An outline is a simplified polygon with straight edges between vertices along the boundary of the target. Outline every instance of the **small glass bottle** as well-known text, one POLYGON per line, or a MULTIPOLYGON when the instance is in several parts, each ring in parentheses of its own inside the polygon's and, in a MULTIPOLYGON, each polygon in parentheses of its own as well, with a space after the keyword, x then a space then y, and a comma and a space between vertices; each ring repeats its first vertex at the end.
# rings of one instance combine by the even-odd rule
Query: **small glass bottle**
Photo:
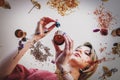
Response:
POLYGON ((62 45, 65 41, 64 37, 63 36, 63 32, 59 30, 59 31, 56 32, 53 39, 55 44, 60 45, 62 45))

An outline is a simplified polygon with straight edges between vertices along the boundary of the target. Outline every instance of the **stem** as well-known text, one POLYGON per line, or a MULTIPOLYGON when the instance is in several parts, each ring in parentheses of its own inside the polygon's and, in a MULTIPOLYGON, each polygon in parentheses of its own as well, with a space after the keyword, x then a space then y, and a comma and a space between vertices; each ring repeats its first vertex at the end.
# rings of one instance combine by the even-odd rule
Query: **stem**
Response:
POLYGON ((34 5, 30 10, 28 13, 30 13, 36 5, 34 5))

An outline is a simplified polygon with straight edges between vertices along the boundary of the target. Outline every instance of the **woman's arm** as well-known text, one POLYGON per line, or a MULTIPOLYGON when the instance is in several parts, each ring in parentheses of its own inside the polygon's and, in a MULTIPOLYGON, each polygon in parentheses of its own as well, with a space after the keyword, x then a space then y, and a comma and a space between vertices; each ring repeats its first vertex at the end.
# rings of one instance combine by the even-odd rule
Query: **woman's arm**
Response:
MULTIPOLYGON (((19 51, 19 54, 17 50, 12 54, 17 54, 16 55, 15 57, 11 57, 10 59, 10 56, 6 59, 5 60, 1 67, 0 68, 0 80, 1 80, 10 74, 14 69, 18 63, 18 62, 22 57, 28 50, 31 46, 31 45, 35 45, 33 44, 38 41, 42 38, 46 36, 46 35, 50 33, 50 32, 53 28, 48 32, 43 34, 45 35, 42 34, 39 34, 35 35, 24 44, 24 48, 19 51)), ((39 31, 42 31, 42 33, 44 29, 41 27, 44 27, 39 24, 38 28, 39 26, 39 31)), ((47 19, 51 19, 49 18, 44 18, 47 19)), ((10 55, 12 56, 14 55, 10 55)))
POLYGON ((11 56, 10 56, 6 59, 5 59, 0 68, 1 69, 0 72, 0 80, 1 80, 10 74, 13 70, 17 64, 18 62, 26 52, 30 47, 33 43, 34 40, 38 41, 39 40, 34 38, 36 38, 36 36, 32 36, 34 37, 28 41, 27 42, 24 46, 24 48, 19 51, 19 52, 18 54, 18 50, 14 51, 11 56), (14 56, 15 55, 17 56, 14 56))
MULTIPOLYGON (((73 41, 68 35, 64 34, 63 35, 63 36, 65 40, 65 46, 63 50, 61 50, 61 53, 58 52, 59 50, 56 52, 60 54, 59 55, 56 59, 56 62, 59 64, 64 62, 65 58, 66 57, 70 56, 72 54, 73 48, 73 41)), ((56 45, 55 47, 57 48, 56 45)))
POLYGON ((61 49, 60 49, 59 45, 55 44, 54 40, 53 43, 55 49, 56 53, 56 55, 57 55, 55 60, 56 64, 59 69, 62 69, 62 66, 65 61, 66 63, 66 59, 69 55, 70 53, 71 55, 71 51, 73 50, 71 50, 73 47, 73 43, 71 39, 65 34, 60 34, 64 37, 65 41, 65 46, 63 50, 61 49))
POLYGON ((55 49, 58 55, 59 53, 59 56, 57 56, 56 61, 57 69, 59 69, 61 74, 64 75, 62 77, 66 80, 74 80, 72 76, 69 71, 65 69, 65 67, 68 63, 68 60, 70 59, 68 59, 70 55, 71 53, 72 55, 73 45, 73 41, 72 40, 68 35, 64 34, 63 35, 63 36, 65 40, 65 46, 63 50, 60 49, 58 45, 56 45, 53 41, 55 49), (58 49, 58 50, 57 51, 57 49, 58 49))

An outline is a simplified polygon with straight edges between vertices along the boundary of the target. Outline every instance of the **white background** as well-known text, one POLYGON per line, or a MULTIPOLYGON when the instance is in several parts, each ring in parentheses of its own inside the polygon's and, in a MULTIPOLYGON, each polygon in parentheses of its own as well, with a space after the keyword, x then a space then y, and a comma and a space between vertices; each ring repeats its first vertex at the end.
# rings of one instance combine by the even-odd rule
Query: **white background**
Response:
MULTIPOLYGON (((60 29, 68 34, 74 41, 74 47, 75 49, 78 45, 82 45, 85 42, 91 42, 96 51, 99 58, 99 59, 103 57, 116 57, 116 60, 112 61, 106 62, 101 63, 97 69, 96 73, 89 79, 92 80, 97 80, 100 74, 101 76, 102 72, 102 66, 106 66, 109 68, 114 68, 114 67, 118 68, 118 72, 108 79, 109 80, 119 80, 120 72, 120 66, 119 68, 120 62, 119 63, 120 58, 117 55, 115 56, 111 54, 112 55, 108 55, 105 53, 110 52, 114 42, 119 42, 120 40, 120 38, 118 37, 112 37, 111 34, 111 30, 109 30, 109 34, 106 36, 101 36, 99 32, 97 33, 93 33, 93 29, 96 29, 98 24, 96 20, 95 15, 93 15, 93 11, 101 4, 101 1, 99 0, 80 0, 80 4, 78 8, 72 13, 66 16, 61 16, 60 13, 59 15, 55 9, 51 9, 47 4, 46 6, 47 0, 38 0, 38 3, 39 1, 41 5, 41 9, 39 10, 35 8, 32 10, 30 14, 28 14, 28 12, 33 6, 30 0, 8 0, 11 6, 11 10, 7 9, 0 8, 0 67, 2 64, 2 62, 6 60, 9 56, 13 54, 12 52, 17 49, 19 39, 16 38, 14 34, 15 30, 17 29, 21 29, 27 32, 27 37, 29 37, 30 38, 33 34, 37 25, 37 23, 41 18, 45 16, 50 17, 54 19, 58 19, 61 25, 60 29), (102 53, 101 54, 99 50, 100 48, 100 42, 103 46, 107 46, 107 49, 102 53), (106 42, 107 44, 107 45, 105 44, 106 42)), ((45 62, 40 62, 35 60, 31 54, 30 56, 29 50, 22 58, 19 62, 21 64, 22 64, 28 68, 37 68, 47 70, 54 72, 56 66, 49 61, 45 62)), ((111 25, 112 29, 119 27, 120 27, 119 18, 120 20, 120 4, 120 0, 108 0, 110 1, 104 3, 105 8, 112 12, 113 15, 117 17, 116 20, 117 22, 118 23, 112 26, 111 25)), ((53 46, 51 41, 53 37, 54 32, 58 29, 56 28, 47 36, 43 39, 41 41, 43 44, 51 48, 51 50, 50 50, 53 55, 55 54, 53 46)), ((51 57, 51 60, 55 58, 53 57, 51 57)))

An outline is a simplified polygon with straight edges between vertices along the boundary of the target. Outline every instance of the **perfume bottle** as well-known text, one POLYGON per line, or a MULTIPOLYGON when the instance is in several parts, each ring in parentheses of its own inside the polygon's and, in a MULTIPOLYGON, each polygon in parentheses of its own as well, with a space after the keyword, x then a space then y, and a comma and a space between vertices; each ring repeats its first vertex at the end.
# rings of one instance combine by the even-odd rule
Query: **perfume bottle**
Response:
POLYGON ((58 30, 55 34, 53 39, 54 43, 58 45, 62 45, 65 41, 64 37, 63 36, 64 33, 62 31, 58 30))

